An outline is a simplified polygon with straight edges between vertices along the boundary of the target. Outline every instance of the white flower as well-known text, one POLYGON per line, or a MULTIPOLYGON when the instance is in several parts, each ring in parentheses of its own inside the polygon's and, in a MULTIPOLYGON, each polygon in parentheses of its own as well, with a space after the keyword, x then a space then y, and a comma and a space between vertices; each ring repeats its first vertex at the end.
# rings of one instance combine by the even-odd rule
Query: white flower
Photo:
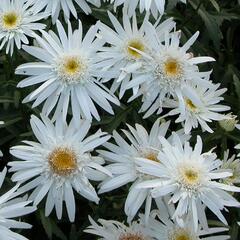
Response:
MULTIPOLYGON (((140 89, 137 94, 132 96, 131 100, 143 95, 143 105, 139 112, 143 112, 147 111, 144 117, 148 117, 157 111, 158 114, 161 113, 163 105, 163 101, 167 100, 171 97, 175 97, 180 103, 184 103, 183 92, 191 92, 193 85, 199 85, 207 87, 212 87, 213 84, 208 80, 210 72, 200 72, 197 64, 210 61, 214 61, 214 59, 210 57, 193 57, 193 54, 187 52, 198 36, 199 32, 195 33, 184 45, 180 47, 180 32, 168 33, 166 31, 164 44, 159 37, 153 24, 148 23, 146 29, 146 36, 148 37, 149 47, 151 50, 151 54, 144 53, 144 57, 148 60, 146 65, 141 67, 145 69, 145 71, 140 70, 142 74, 141 79, 137 78, 133 78, 128 85, 127 88, 132 88, 140 85, 140 89)), ((184 111, 183 107, 182 111, 184 111)))
POLYGON ((140 222, 134 222, 128 225, 127 227, 126 225, 122 223, 117 221, 100 219, 97 221, 102 225, 98 225, 90 216, 89 220, 91 224, 84 232, 99 236, 101 240, 153 240, 149 234, 147 233, 147 229, 145 229, 145 226, 140 222))
POLYGON ((228 150, 224 152, 224 156, 223 161, 221 168, 224 169, 230 169, 232 172, 232 176, 228 177, 222 180, 226 184, 234 185, 232 184, 240 184, 240 159, 236 158, 235 154, 230 157, 229 156, 229 150, 228 150))
MULTIPOLYGON (((135 158, 142 157, 150 161, 158 161, 157 156, 161 148, 161 145, 159 140, 159 136, 165 136, 169 126, 170 122, 162 123, 161 126, 159 118, 154 124, 149 134, 143 126, 136 124, 136 129, 128 125, 129 131, 123 130, 124 134, 130 142, 130 144, 126 141, 115 131, 113 133, 113 137, 116 143, 117 144, 107 143, 103 145, 108 149, 98 151, 104 159, 111 163, 105 167, 112 173, 113 177, 109 177, 100 184, 100 189, 99 193, 107 192, 120 187, 128 183, 133 183, 129 191, 125 204, 125 212, 128 217, 128 221, 132 220, 142 205, 146 200, 145 208, 146 216, 147 218, 151 208, 152 199, 149 189, 137 189, 136 185, 147 179, 151 178, 149 175, 140 173, 137 169, 135 158)), ((159 202, 157 198, 156 200, 157 204, 159 202)))
POLYGON ((161 137, 162 149, 158 156, 159 162, 152 162, 142 159, 136 160, 139 166, 138 170, 146 174, 152 175, 153 179, 140 184, 137 186, 138 188, 151 189, 152 196, 156 198, 168 195, 170 194, 171 197, 170 202, 177 204, 176 210, 172 217, 177 220, 187 214, 192 214, 195 229, 197 229, 199 220, 202 223, 204 216, 205 206, 209 208, 223 223, 227 225, 226 219, 221 212, 227 206, 240 207, 239 202, 232 197, 227 191, 239 192, 240 188, 224 184, 220 182, 224 178, 232 176, 231 170, 219 169, 223 161, 216 159, 216 154, 212 153, 213 152, 202 153, 202 139, 198 136, 196 145, 193 149, 187 140, 183 145, 176 134, 171 145, 165 138, 161 137))
POLYGON ((79 20, 79 28, 73 32, 69 21, 68 24, 68 34, 66 34, 62 25, 58 20, 57 25, 59 37, 51 31, 48 33, 42 30, 43 38, 36 35, 36 39, 40 47, 28 46, 23 47, 25 51, 39 59, 41 62, 34 62, 21 65, 17 69, 15 73, 30 76, 18 84, 18 87, 25 87, 40 84, 39 87, 25 98, 24 102, 34 101, 33 108, 44 102, 42 113, 48 116, 55 106, 57 105, 53 119, 57 119, 61 115, 65 118, 67 114, 70 102, 74 120, 78 121, 80 115, 84 118, 91 120, 93 115, 98 121, 100 118, 94 103, 95 102, 109 113, 114 114, 109 101, 119 105, 119 102, 100 81, 101 74, 101 70, 98 65, 98 58, 96 54, 98 50, 105 43, 95 37, 97 30, 97 26, 92 26, 82 40, 82 25, 79 20))
POLYGON ((29 45, 28 36, 32 38, 35 30, 40 30, 45 28, 45 24, 37 23, 40 20, 49 15, 45 13, 40 13, 40 10, 33 12, 30 4, 25 0, 2 0, 0 7, 0 51, 6 44, 6 53, 10 53, 12 55, 14 50, 14 46, 21 50, 22 43, 29 45))
POLYGON ((56 121, 55 126, 47 117, 42 117, 42 121, 33 115, 30 122, 33 131, 39 142, 27 141, 23 142, 27 145, 16 146, 10 149, 10 153, 21 161, 9 161, 10 172, 15 172, 12 177, 13 182, 20 182, 24 184, 18 191, 21 193, 34 189, 29 198, 34 201, 34 204, 38 204, 47 195, 45 211, 47 217, 55 207, 58 219, 61 219, 62 215, 63 202, 66 202, 66 207, 70 221, 74 221, 75 215, 75 201, 73 189, 79 194, 91 201, 98 203, 99 199, 94 189, 89 180, 99 181, 105 178, 107 174, 111 175, 105 168, 101 166, 104 162, 103 158, 91 156, 91 151, 105 142, 111 137, 100 131, 86 138, 87 133, 91 125, 89 121, 81 121, 79 126, 75 126, 72 120, 69 126, 60 119, 56 121))
MULTIPOLYGON (((142 13, 145 11, 151 11, 151 12, 155 18, 157 18, 159 14, 163 14, 165 9, 165 0, 110 0, 111 3, 114 3, 114 6, 115 8, 123 4, 124 4, 124 6, 128 11, 129 15, 132 16, 139 4, 139 6, 140 13, 142 13)), ((186 0, 180 0, 181 2, 186 3, 186 0)), ((178 0, 170 0, 175 2, 178 0)))
POLYGON ((207 125, 213 121, 227 121, 226 116, 219 113, 231 109, 227 106, 217 104, 224 98, 220 96, 228 89, 218 89, 221 84, 215 84, 212 88, 208 88, 200 86, 193 87, 191 91, 185 91, 183 94, 184 101, 182 102, 175 100, 167 100, 166 103, 174 109, 169 112, 169 115, 180 115, 175 122, 182 122, 184 126, 185 133, 187 134, 193 129, 191 128, 196 128, 200 125, 203 131, 207 131, 211 133, 214 131, 207 125), (182 107, 181 104, 185 104, 182 107), (181 110, 184 109, 184 111, 181 110))
MULTIPOLYGON (((145 226, 146 232, 150 232, 154 239, 159 240, 198 240, 202 239, 209 240, 224 240, 229 239, 229 235, 221 235, 215 236, 217 235, 211 236, 214 234, 223 232, 228 230, 228 228, 219 227, 213 228, 209 228, 203 229, 199 224, 197 231, 195 231, 191 218, 186 217, 180 226, 176 221, 171 220, 171 216, 169 216, 167 209, 163 210, 153 211, 151 213, 148 224, 145 226)), ((140 215, 140 219, 143 221, 144 217, 143 215, 140 215)))
POLYGON ((133 222, 127 226, 124 224, 117 221, 100 219, 97 221, 101 224, 98 225, 90 216, 89 219, 91 224, 84 232, 99 236, 101 240, 166 240, 198 240, 202 239, 209 240, 224 240, 229 239, 229 235, 220 235, 216 236, 215 233, 221 233, 229 230, 226 228, 220 227, 203 229, 200 225, 196 232, 193 227, 193 223, 190 218, 186 218, 181 227, 178 223, 171 220, 167 209, 166 207, 160 210, 155 210, 151 212, 148 223, 145 223, 145 216, 142 214, 140 214, 139 220, 133 222))
MULTIPOLYGON (((143 52, 149 52, 147 39, 145 35, 145 23, 148 17, 147 15, 142 25, 138 28, 137 21, 135 13, 132 18, 123 10, 123 27, 114 15, 109 12, 108 13, 111 22, 114 28, 114 30, 110 28, 106 25, 102 23, 98 23, 100 31, 99 35, 110 45, 109 47, 105 46, 101 50, 100 56, 103 60, 101 63, 105 70, 116 72, 116 76, 112 87, 114 93, 121 83, 120 94, 120 98, 123 96, 127 85, 131 77, 131 74, 127 72, 131 69, 132 71, 142 65, 142 61, 145 61, 142 55, 134 49, 143 52)), ((156 26, 157 34, 164 39, 164 34, 171 31, 175 26, 175 22, 171 19, 169 19, 156 26)), ((137 85, 133 90, 134 93, 137 93, 138 89, 137 85)), ((141 73, 134 77, 141 78, 141 73)), ((108 79, 104 80, 108 82, 108 79)))
MULTIPOLYGON (((13 229, 28 229, 32 226, 28 224, 20 221, 12 219, 13 218, 18 218, 25 215, 29 214, 35 211, 37 207, 30 206, 28 205, 32 202, 30 201, 25 201, 24 199, 20 198, 14 198, 16 195, 16 191, 19 186, 20 185, 17 185, 4 194, 0 196, 0 239, 5 240, 27 240, 27 239, 19 234, 12 231, 10 230, 13 229)), ((7 171, 5 167, 4 169, 0 174, 0 188, 1 188, 5 178, 7 171)))
POLYGON ((46 13, 50 13, 52 18, 52 22, 55 23, 59 16, 61 10, 63 10, 65 20, 71 19, 70 18, 70 14, 72 14, 76 19, 77 17, 77 11, 75 6, 79 6, 86 14, 88 14, 92 12, 90 6, 87 4, 90 3, 94 5, 94 6, 99 7, 101 6, 101 1, 99 0, 39 0, 29 0, 33 2, 33 7, 34 11, 40 11, 44 9, 46 13))

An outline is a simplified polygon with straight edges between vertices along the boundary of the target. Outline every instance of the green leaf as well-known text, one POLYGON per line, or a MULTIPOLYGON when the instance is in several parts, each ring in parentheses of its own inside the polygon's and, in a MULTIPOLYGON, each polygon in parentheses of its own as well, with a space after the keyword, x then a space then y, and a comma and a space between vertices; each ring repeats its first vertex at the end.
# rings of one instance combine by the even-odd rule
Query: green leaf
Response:
POLYGON ((199 9, 199 14, 204 22, 207 29, 209 36, 213 42, 214 46, 218 49, 220 48, 220 42, 223 36, 222 35, 221 31, 217 22, 215 18, 206 11, 201 9, 199 9))
POLYGON ((215 9, 219 12, 220 12, 220 8, 218 3, 214 0, 210 0, 210 1, 215 9))
POLYGON ((240 99, 240 82, 239 78, 235 75, 233 77, 234 87, 235 85, 235 90, 237 94, 239 99, 240 99))
POLYGON ((53 234, 59 238, 59 239, 63 240, 67 240, 67 238, 63 232, 57 225, 55 222, 51 221, 52 226, 52 230, 53 234))
POLYGON ((40 210, 40 217, 42 225, 47 235, 50 240, 52 239, 52 225, 50 220, 47 216, 46 218, 43 210, 40 210))

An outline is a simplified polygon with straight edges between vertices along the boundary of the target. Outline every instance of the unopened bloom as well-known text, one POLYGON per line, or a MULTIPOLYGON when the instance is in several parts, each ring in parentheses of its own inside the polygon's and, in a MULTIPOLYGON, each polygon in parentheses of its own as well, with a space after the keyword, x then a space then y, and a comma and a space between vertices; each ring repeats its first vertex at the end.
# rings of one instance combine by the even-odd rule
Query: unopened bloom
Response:
POLYGON ((226 184, 234 185, 235 184, 240 184, 240 159, 236 158, 236 155, 229 156, 229 150, 228 150, 224 152, 224 154, 223 163, 221 167, 223 169, 228 169, 232 171, 232 176, 226 177, 228 178, 223 179, 223 182, 226 184))
POLYGON ((227 115, 226 113, 226 118, 220 121, 219 120, 219 124, 223 130, 224 129, 226 132, 230 132, 234 130, 235 128, 240 129, 240 124, 238 124, 238 121, 237 116, 232 114, 233 113, 228 113, 227 115))

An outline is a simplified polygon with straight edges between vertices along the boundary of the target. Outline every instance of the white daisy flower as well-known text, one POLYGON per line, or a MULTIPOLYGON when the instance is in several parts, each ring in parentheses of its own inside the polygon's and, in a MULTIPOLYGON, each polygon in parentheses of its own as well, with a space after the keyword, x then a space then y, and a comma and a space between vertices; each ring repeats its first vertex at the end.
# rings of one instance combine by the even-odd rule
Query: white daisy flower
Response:
POLYGON ((44 9, 45 12, 51 14, 52 22, 55 24, 59 16, 61 10, 63 11, 64 17, 66 21, 70 19, 70 14, 72 14, 76 19, 77 17, 77 13, 76 6, 80 7, 83 11, 84 13, 88 14, 92 12, 90 7, 88 3, 89 3, 97 7, 101 7, 101 0, 40 0, 42 1, 36 0, 29 0, 33 2, 33 7, 34 11, 41 11, 44 9))
POLYGON ((97 31, 97 26, 92 26, 83 39, 82 34, 82 25, 79 20, 79 28, 73 32, 69 21, 68 24, 68 34, 66 34, 62 25, 58 20, 57 24, 58 36, 51 31, 47 32, 41 30, 43 37, 35 36, 40 47, 32 46, 23 46, 24 50, 39 60, 39 62, 33 62, 20 65, 16 70, 16 74, 20 74, 30 76, 19 83, 17 87, 25 87, 40 84, 38 88, 26 97, 23 102, 34 101, 33 108, 44 102, 42 111, 44 115, 48 116, 56 105, 57 106, 53 118, 54 120, 62 115, 64 119, 67 114, 70 102, 74 120, 77 122, 80 116, 92 121, 92 116, 100 121, 100 117, 94 103, 96 103, 109 113, 113 115, 113 111, 109 102, 119 104, 118 99, 113 95, 109 91, 100 81, 101 74, 109 74, 100 70, 98 63, 99 59, 96 54, 98 50, 104 43, 103 41, 95 38, 97 31))
POLYGON ((45 28, 47 26, 44 24, 38 23, 38 21, 48 16, 48 13, 40 13, 40 9, 34 13, 33 13, 31 5, 28 1, 24 0, 2 0, 0 7, 0 51, 6 44, 6 54, 10 53, 12 55, 14 51, 14 46, 21 50, 22 43, 29 44, 29 41, 27 37, 33 37, 35 30, 40 30, 45 28))
POLYGON ((171 144, 165 138, 160 137, 162 148, 158 156, 159 162, 147 161, 144 159, 137 160, 137 164, 140 166, 137 170, 143 173, 151 175, 153 179, 139 184, 137 187, 145 189, 151 189, 152 197, 157 198, 171 194, 170 202, 177 204, 176 210, 172 217, 177 220, 187 214, 191 214, 193 218, 195 230, 198 226, 198 222, 203 222, 205 208, 204 205, 210 209, 223 223, 227 225, 227 222, 221 211, 225 209, 225 206, 240 207, 240 203, 231 196, 227 191, 235 192, 239 192, 240 188, 221 183, 222 180, 233 175, 230 171, 231 170, 221 169, 222 161, 216 159, 216 155, 211 151, 206 153, 202 153, 202 139, 198 136, 196 145, 193 149, 187 140, 184 144, 180 141, 179 136, 175 135, 171 144))
MULTIPOLYGON (((35 211, 37 207, 31 206, 28 205, 32 202, 30 201, 25 201, 24 199, 20 198, 14 198, 16 195, 16 190, 18 189, 19 185, 17 185, 4 194, 0 196, 0 239, 5 240, 26 240, 28 239, 24 237, 19 234, 12 231, 11 229, 28 229, 32 227, 30 224, 25 223, 18 220, 14 220, 14 218, 18 218, 25 215, 29 214, 35 211)), ((1 173, 0 171, 0 188, 1 188, 5 178, 7 171, 5 167, 1 173)))
POLYGON ((236 155, 229 156, 229 150, 228 150, 224 152, 223 162, 221 168, 224 169, 230 169, 232 172, 232 176, 228 177, 224 179, 223 178, 223 183, 232 185, 236 184, 240 184, 240 159, 236 158, 236 155))
MULTIPOLYGON (((230 235, 216 235, 216 233, 221 233, 229 230, 228 228, 218 227, 213 228, 209 228, 203 229, 199 224, 197 231, 195 231, 191 218, 185 218, 181 225, 176 222, 172 220, 168 213, 167 209, 164 211, 152 211, 147 226, 145 226, 146 231, 150 232, 153 239, 160 240, 198 240, 202 239, 209 240, 225 240, 230 239, 230 235), (162 215, 166 215, 163 218, 162 215)), ((144 217, 143 215, 140 215, 140 219, 143 221, 144 217)))
MULTIPOLYGON (((115 8, 122 5, 128 10, 128 13, 131 17, 135 12, 137 7, 139 6, 140 13, 142 13, 145 11, 151 11, 151 12, 155 18, 157 18, 159 14, 163 14, 165 9, 165 0, 108 0, 112 3, 114 3, 114 6, 115 8)), ((180 0, 181 2, 186 3, 186 0, 180 0)), ((169 0, 177 2, 179 0, 169 0)))
POLYGON ((69 126, 61 120, 56 120, 55 126, 47 117, 42 117, 42 121, 33 115, 30 122, 33 131, 39 142, 27 141, 23 142, 27 145, 16 146, 11 148, 10 153, 21 161, 9 161, 10 172, 15 172, 12 177, 13 182, 20 182, 25 184, 17 190, 21 193, 34 189, 29 199, 34 200, 34 204, 38 205, 46 195, 47 196, 45 208, 46 217, 50 214, 55 206, 58 219, 62 219, 62 214, 63 202, 65 201, 68 214, 70 221, 74 221, 75 215, 75 201, 73 189, 79 194, 91 201, 98 203, 99 199, 96 192, 89 180, 99 181, 104 179, 108 175, 112 175, 105 168, 101 166, 104 162, 103 158, 91 156, 91 151, 105 142, 111 137, 100 131, 86 138, 85 138, 91 125, 89 121, 81 121, 78 127, 72 121, 69 126))
MULTIPOLYGON (((121 83, 120 94, 120 98, 122 97, 126 89, 126 85, 127 85, 131 77, 131 73, 128 73, 129 69, 132 71, 142 65, 143 57, 140 53, 133 49, 136 49, 142 52, 148 52, 148 42, 145 36, 145 23, 149 16, 146 16, 144 21, 142 25, 138 27, 135 13, 132 18, 123 10, 123 27, 114 15, 109 12, 108 13, 111 22, 114 28, 114 30, 110 28, 106 25, 102 23, 98 23, 100 31, 99 35, 111 46, 102 48, 100 56, 103 59, 102 64, 105 70, 110 70, 116 72, 116 77, 112 86, 112 90, 114 93, 121 83), (123 68, 126 71, 122 71, 123 68)), ((171 19, 169 19, 156 26, 155 26, 159 36, 164 40, 164 34, 171 31, 175 26, 175 22, 171 19)), ((138 89, 138 85, 133 90, 136 95, 138 89)), ((137 78, 141 78, 141 74, 134 76, 137 78)), ((104 80, 108 81, 109 79, 104 80)))
POLYGON ((169 115, 179 115, 176 121, 177 123, 181 122, 183 124, 186 135, 193 129, 191 128, 196 128, 200 125, 203 131, 207 131, 211 133, 214 131, 209 127, 208 123, 210 123, 213 121, 229 121, 224 114, 221 114, 221 112, 226 111, 230 109, 230 107, 218 104, 224 98, 220 96, 228 89, 218 89, 221 84, 215 84, 212 88, 208 88, 200 86, 193 87, 191 91, 186 91, 183 93, 184 103, 183 101, 184 106, 180 106, 182 102, 175 100, 166 100, 167 104, 174 108, 174 109, 169 112, 169 115), (182 109, 186 109, 183 112, 182 109))
MULTIPOLYGON (((180 46, 180 32, 168 33, 166 31, 164 44, 159 37, 153 24, 147 23, 146 32, 146 37, 147 35, 151 50, 151 54, 143 53, 145 58, 147 59, 147 63, 144 67, 146 72, 141 71, 142 75, 140 79, 138 78, 133 78, 126 88, 131 88, 141 85, 140 89, 138 93, 129 100, 132 100, 143 94, 143 105, 139 112, 143 112, 147 111, 144 117, 147 117, 157 111, 158 115, 162 110, 163 102, 166 98, 168 99, 172 96, 178 99, 182 107, 184 104, 183 92, 192 92, 192 85, 199 85, 207 87, 212 87, 212 83, 208 80, 210 72, 199 72, 198 64, 215 60, 210 57, 193 57, 193 54, 187 52, 198 36, 199 32, 195 33, 183 46, 180 46)), ((182 111, 184 111, 183 107, 182 111)))
POLYGON ((142 240, 198 240, 202 239, 209 240, 224 240, 229 239, 229 235, 220 235, 216 236, 215 234, 224 232, 229 230, 226 228, 220 227, 203 229, 199 226, 198 230, 196 232, 193 227, 193 223, 188 217, 185 221, 181 227, 178 223, 171 220, 166 208, 159 212, 158 210, 152 211, 147 225, 144 220, 145 216, 141 213, 138 221, 132 222, 128 227, 124 224, 117 221, 100 219, 97 221, 101 224, 99 226, 90 216, 89 219, 91 224, 84 232, 99 236, 101 240, 142 240), (167 216, 163 218, 162 215, 167 216))
MULTIPOLYGON (((136 124, 136 129, 128 125, 130 131, 124 130, 122 131, 130 142, 130 144, 126 141, 115 131, 113 133, 113 137, 116 143, 117 144, 107 143, 103 145, 108 149, 106 150, 98 150, 101 156, 110 163, 110 164, 105 167, 112 173, 113 177, 106 178, 100 185, 100 189, 99 193, 107 192, 129 183, 133 183, 129 191, 125 204, 125 212, 128 217, 128 221, 132 220, 142 205, 146 200, 145 207, 146 217, 147 217, 151 209, 152 198, 149 189, 137 189, 136 185, 147 179, 151 178, 149 175, 140 173, 137 169, 135 158, 142 157, 150 161, 158 161, 157 156, 161 148, 161 145, 159 140, 159 136, 165 136, 169 126, 170 122, 160 124, 159 118, 154 124, 149 134, 143 126, 136 124)), ((156 199, 157 204, 160 202, 156 199)))
POLYGON ((127 226, 126 225, 122 223, 117 221, 100 219, 97 221, 102 225, 98 225, 90 216, 89 220, 91 224, 84 232, 95 235, 99 236, 101 240, 117 240, 115 239, 122 240, 153 240, 145 228, 144 224, 140 222, 133 222, 127 226))

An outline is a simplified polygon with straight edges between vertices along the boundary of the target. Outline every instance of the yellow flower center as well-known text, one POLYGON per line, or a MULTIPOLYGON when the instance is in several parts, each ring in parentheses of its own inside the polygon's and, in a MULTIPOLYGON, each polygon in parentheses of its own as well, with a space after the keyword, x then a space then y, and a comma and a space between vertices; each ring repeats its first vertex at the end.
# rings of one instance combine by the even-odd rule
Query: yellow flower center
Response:
POLYGON ((121 235, 119 239, 120 240, 144 240, 144 238, 141 234, 137 234, 127 233, 128 234, 121 235))
POLYGON ((73 55, 69 56, 63 56, 58 63, 56 68, 58 76, 65 84, 76 84, 87 81, 86 80, 87 64, 87 63, 85 59, 80 56, 76 55, 73 55))
POLYGON ((127 51, 128 55, 133 58, 138 59, 142 57, 142 55, 138 52, 135 50, 133 50, 136 49, 143 52, 145 50, 145 46, 144 45, 140 40, 136 39, 135 39, 133 40, 132 40, 128 42, 127 51), (135 48, 133 49, 131 48, 135 48))
POLYGON ((7 12, 9 13, 5 13, 2 17, 2 23, 4 28, 8 30, 16 29, 15 28, 19 26, 20 16, 15 12, 7 12))
POLYGON ((57 149, 53 150, 48 157, 49 164, 53 172, 59 175, 64 176, 70 175, 77 167, 77 157, 75 153, 72 149, 66 148, 55 148, 57 149))
POLYGON ((177 88, 181 86, 186 80, 184 72, 184 65, 181 61, 181 60, 176 59, 173 57, 163 55, 165 56, 160 56, 158 60, 158 64, 155 67, 153 76, 154 76, 160 87, 168 91, 172 91, 177 88))
POLYGON ((189 236, 184 235, 180 235, 175 239, 178 240, 190 240, 189 236))
POLYGON ((195 110, 196 112, 197 108, 195 104, 189 99, 185 99, 186 106, 189 107, 187 108, 194 112, 195 110))
POLYGON ((195 236, 193 236, 193 234, 186 229, 181 228, 177 228, 179 229, 176 229, 172 232, 171 233, 169 236, 169 240, 196 240, 199 239, 195 236))
POLYGON ((72 76, 79 72, 82 68, 82 64, 81 63, 77 57, 67 57, 65 60, 64 64, 63 62, 63 71, 68 75, 72 75, 72 76))
POLYGON ((199 178, 199 173, 196 171, 192 169, 187 169, 186 171, 185 169, 184 176, 183 174, 185 180, 189 183, 191 184, 195 184, 196 182, 199 178))
POLYGON ((179 183, 186 191, 190 191, 193 192, 197 191, 200 185, 201 185, 202 173, 201 169, 199 169, 195 166, 180 166, 179 169, 179 183))
POLYGON ((191 240, 191 238, 188 233, 182 233, 180 234, 174 238, 177 240, 191 240))
POLYGON ((145 158, 151 161, 158 162, 159 162, 158 157, 157 151, 155 154, 155 152, 151 152, 146 154, 145 153, 144 158, 145 158))
POLYGON ((173 59, 168 59, 164 64, 164 70, 166 75, 170 77, 175 77, 182 74, 182 70, 181 66, 178 62, 177 60, 173 59))

